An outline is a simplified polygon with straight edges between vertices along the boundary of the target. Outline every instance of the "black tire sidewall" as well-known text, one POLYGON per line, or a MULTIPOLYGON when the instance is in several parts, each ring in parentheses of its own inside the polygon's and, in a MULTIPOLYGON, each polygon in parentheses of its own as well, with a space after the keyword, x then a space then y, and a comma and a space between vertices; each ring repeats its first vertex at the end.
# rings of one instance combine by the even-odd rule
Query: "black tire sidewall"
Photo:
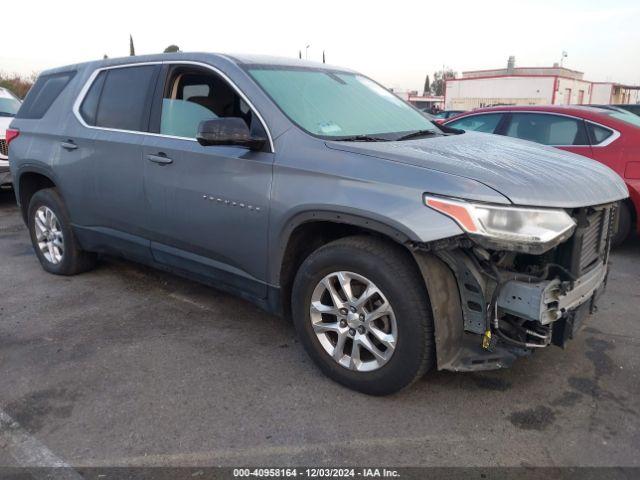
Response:
POLYGON ((407 298, 406 285, 401 285, 385 269, 379 259, 367 253, 344 247, 325 248, 308 258, 303 264, 297 274, 292 293, 292 309, 294 325, 304 346, 311 357, 326 375, 344 385, 368 394, 381 395, 392 393, 401 389, 412 382, 421 368, 426 349, 432 340, 426 334, 422 322, 431 319, 424 319, 425 309, 416 308, 415 299, 407 298), (318 341, 312 327, 309 308, 313 291, 320 280, 330 273, 338 271, 349 271, 363 276, 375 283, 390 303, 395 313, 398 335, 395 350, 390 360, 383 367, 371 372, 356 372, 343 367, 333 360, 318 341))
POLYGON ((632 225, 632 218, 631 213, 627 204, 623 202, 624 203, 620 203, 618 210, 618 226, 617 230, 614 234, 612 241, 612 246, 615 247, 620 246, 630 236, 632 225))
POLYGON ((33 196, 29 204, 28 215, 28 226, 31 239, 34 250, 43 268, 50 273, 61 275, 67 275, 72 269, 74 262, 74 253, 75 243, 68 216, 59 195, 53 189, 47 189, 36 192, 33 196), (60 226, 63 236, 63 254, 61 263, 54 264, 46 259, 38 246, 35 231, 35 213, 40 206, 45 206, 52 210, 56 217, 60 226))

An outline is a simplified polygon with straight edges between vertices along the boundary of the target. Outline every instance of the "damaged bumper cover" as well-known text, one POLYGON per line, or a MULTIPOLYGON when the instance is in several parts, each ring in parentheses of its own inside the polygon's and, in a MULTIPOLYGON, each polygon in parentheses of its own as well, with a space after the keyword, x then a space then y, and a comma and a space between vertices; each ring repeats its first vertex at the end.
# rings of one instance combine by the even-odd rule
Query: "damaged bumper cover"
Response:
POLYGON ((514 249, 490 249, 476 241, 472 236, 462 237, 449 244, 419 245, 414 251, 429 293, 433 313, 438 369, 461 371, 485 370, 509 367, 517 357, 528 355, 534 350, 551 344, 562 347, 572 338, 588 314, 594 311, 596 301, 606 285, 611 234, 615 219, 615 206, 606 205, 572 210, 571 213, 576 222, 576 228, 571 237, 551 249, 540 254, 514 249))

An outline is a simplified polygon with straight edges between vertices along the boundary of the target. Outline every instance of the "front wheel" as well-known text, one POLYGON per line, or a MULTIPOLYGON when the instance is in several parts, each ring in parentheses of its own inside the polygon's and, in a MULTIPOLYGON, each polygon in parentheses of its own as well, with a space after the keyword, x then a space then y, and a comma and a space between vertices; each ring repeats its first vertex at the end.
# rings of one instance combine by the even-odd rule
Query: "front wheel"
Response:
POLYGON ((381 395, 393 393, 407 386, 424 374, 434 363, 433 321, 425 285, 411 256, 399 246, 376 238, 358 236, 341 239, 325 245, 309 256, 302 264, 295 278, 292 294, 292 309, 294 324, 306 350, 322 371, 336 381, 348 387, 368 394, 381 395))

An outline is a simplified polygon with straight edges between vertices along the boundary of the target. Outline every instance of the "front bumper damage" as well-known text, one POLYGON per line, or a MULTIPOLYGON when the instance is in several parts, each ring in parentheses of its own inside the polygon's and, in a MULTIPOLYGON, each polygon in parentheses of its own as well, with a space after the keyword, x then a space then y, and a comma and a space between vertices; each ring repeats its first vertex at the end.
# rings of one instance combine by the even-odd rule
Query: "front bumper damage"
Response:
POLYGON ((610 206, 594 207, 573 213, 580 216, 577 230, 569 240, 540 255, 523 254, 505 251, 489 251, 465 237, 436 245, 418 246, 414 253, 428 289, 434 318, 437 365, 442 370, 465 371, 487 370, 508 367, 519 357, 528 355, 534 350, 552 345, 563 346, 573 337, 587 315, 595 310, 595 303, 606 286, 611 232, 613 227, 614 207, 610 206))
POLYGON ((597 266, 573 282, 562 282, 557 278, 536 283, 514 280, 506 282, 499 293, 497 305, 502 311, 527 320, 538 321, 544 326, 561 319, 564 314, 575 309, 592 298, 594 294, 604 283, 607 273, 607 265, 601 262, 597 266))

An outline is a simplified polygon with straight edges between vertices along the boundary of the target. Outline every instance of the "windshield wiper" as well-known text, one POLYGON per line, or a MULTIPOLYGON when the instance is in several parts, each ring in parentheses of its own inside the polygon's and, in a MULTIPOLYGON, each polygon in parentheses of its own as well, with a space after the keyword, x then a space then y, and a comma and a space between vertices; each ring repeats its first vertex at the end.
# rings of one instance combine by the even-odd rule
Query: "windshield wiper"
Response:
POLYGON ((335 138, 334 141, 344 141, 365 142, 384 142, 389 141, 389 139, 378 137, 366 135, 354 135, 354 136, 335 138))
POLYGON ((425 130, 419 130, 409 133, 398 138, 395 140, 398 141, 407 140, 424 136, 430 136, 435 135, 433 136, 441 135, 435 130, 427 129, 425 130))
POLYGON ((11 113, 6 112, 0 112, 0 117, 13 117, 16 115, 11 113))

